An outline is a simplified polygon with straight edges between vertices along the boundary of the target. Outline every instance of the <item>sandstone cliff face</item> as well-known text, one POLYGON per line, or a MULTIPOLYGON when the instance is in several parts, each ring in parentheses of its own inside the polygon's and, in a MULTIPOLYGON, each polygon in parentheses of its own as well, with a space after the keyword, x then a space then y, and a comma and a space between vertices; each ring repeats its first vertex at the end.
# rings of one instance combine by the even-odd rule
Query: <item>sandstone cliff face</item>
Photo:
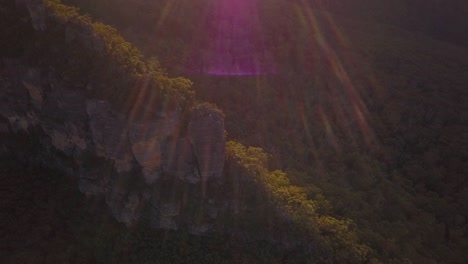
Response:
MULTIPOLYGON (((59 169, 69 176, 78 178, 78 189, 87 195, 99 195, 104 196, 111 212, 119 221, 131 225, 140 219, 143 208, 148 207, 155 212, 149 216, 153 226, 158 228, 175 229, 179 228, 182 203, 181 193, 176 189, 172 190, 161 186, 165 182, 177 182, 177 185, 192 185, 194 190, 199 189, 200 180, 199 171, 207 175, 221 176, 225 157, 214 159, 205 152, 195 152, 194 149, 208 151, 212 149, 224 155, 224 134, 220 137, 219 131, 224 131, 222 120, 218 120, 212 133, 209 126, 201 131, 208 133, 207 138, 198 130, 198 134, 190 133, 190 138, 178 136, 183 123, 180 113, 174 111, 156 115, 154 120, 130 122, 127 117, 113 109, 108 102, 88 98, 79 92, 67 88, 67 83, 54 78, 46 74, 41 74, 42 70, 25 67, 21 62, 12 60, 6 63, 0 73, 1 78, 0 133, 5 136, 1 142, 1 155, 11 155, 22 151, 13 143, 7 142, 9 137, 16 135, 25 135, 27 145, 31 141, 38 141, 37 154, 25 154, 19 157, 27 164, 32 162, 59 169), (196 160, 206 161, 201 170, 196 160)), ((190 217, 182 221, 197 230, 204 226, 203 230, 209 231, 206 223, 190 223, 190 217)), ((190 121, 192 127, 208 125, 209 119, 196 119, 190 121)), ((204 199, 195 192, 192 203, 204 203, 204 199)))
MULTIPOLYGON (((208 187, 215 180, 218 187, 223 181, 223 171, 225 159, 225 140, 223 115, 217 110, 212 108, 195 107, 192 114, 188 115, 182 109, 135 105, 139 111, 130 117, 111 106, 108 101, 87 96, 87 82, 76 82, 59 74, 52 67, 46 64, 31 66, 27 60, 20 58, 7 60, 2 58, 0 65, 0 156, 13 157, 25 165, 32 164, 58 169, 66 175, 77 179, 79 190, 88 196, 99 196, 104 198, 110 211, 116 219, 130 226, 145 217, 154 228, 177 229, 183 226, 197 234, 213 231, 215 219, 219 213, 229 210, 229 201, 221 198, 216 202, 208 187)), ((65 43, 74 43, 99 52, 102 47, 100 40, 89 26, 58 21, 64 27, 63 36, 65 43)), ((48 30, 46 22, 50 20, 40 0, 17 0, 17 4, 26 6, 30 13, 32 24, 39 35, 48 30)), ((82 77, 92 82, 92 74, 82 77)))
POLYGON ((130 148, 130 143, 128 137, 128 132, 125 123, 124 117, 112 110, 108 102, 102 101, 88 100, 86 103, 86 109, 89 119, 89 124, 93 141, 96 147, 96 152, 99 156, 113 160, 115 163, 115 167, 120 174, 131 170, 133 158, 130 148))
POLYGON ((129 136, 131 143, 131 148, 136 159, 142 167, 145 180, 147 184, 152 184, 163 174, 162 159, 163 159, 162 146, 168 137, 175 136, 181 124, 179 113, 175 111, 167 113, 162 113, 155 115, 155 119, 144 121, 135 121, 129 124, 129 136))
POLYGON ((218 180, 222 177, 225 155, 225 141, 224 119, 221 113, 205 106, 201 106, 193 108, 192 117, 189 126, 189 139, 193 146, 198 165, 200 176, 203 182, 213 178, 218 180))
POLYGON ((167 173, 176 177, 181 180, 194 184, 198 183, 200 180, 200 176, 198 172, 198 168, 196 163, 196 159, 193 152, 193 148, 191 142, 186 138, 180 138, 176 139, 169 140, 162 145, 162 150, 166 159, 162 160, 162 165, 167 173))
MULTIPOLYGON (((35 162, 52 167, 58 167, 72 177, 77 177, 80 191, 88 195, 103 195, 111 211, 118 220, 130 225, 139 220, 143 209, 148 206, 155 212, 149 216, 153 226, 168 229, 177 229, 180 222, 180 215, 183 211, 182 194, 178 186, 188 185, 195 190, 200 189, 201 179, 205 181, 215 178, 222 182, 225 142, 223 117, 217 113, 205 110, 196 110, 189 121, 190 125, 186 125, 181 113, 175 110, 170 110, 156 114, 149 121, 138 118, 131 120, 126 116, 112 108, 108 102, 88 98, 76 90, 67 89, 67 82, 44 73, 43 69, 36 69, 25 67, 20 60, 7 62, 0 72, 1 82, 0 128, 2 133, 9 135, 24 135, 28 138, 40 141, 37 147, 40 154, 29 157, 35 162), (189 128, 187 132, 180 131, 184 126, 189 128)), ((1 149, 9 149, 4 153, 15 153, 15 146, 0 140, 1 149)), ((198 192, 193 192, 191 199, 197 204, 207 202, 198 192)), ((207 223, 192 224, 198 230, 207 223)), ((192 225, 188 219, 183 219, 184 224, 192 225)), ((208 218, 210 213, 207 211, 202 213, 208 218)))

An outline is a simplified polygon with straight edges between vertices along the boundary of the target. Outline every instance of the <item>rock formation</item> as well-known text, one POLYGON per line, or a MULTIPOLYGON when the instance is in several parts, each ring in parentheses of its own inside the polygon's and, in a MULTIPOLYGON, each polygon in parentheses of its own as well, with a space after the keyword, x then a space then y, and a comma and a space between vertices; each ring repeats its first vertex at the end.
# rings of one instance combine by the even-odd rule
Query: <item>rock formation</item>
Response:
MULTIPOLYGON (((178 197, 170 198, 171 191, 161 187, 161 182, 174 182, 196 186, 200 184, 200 177, 206 181, 214 178, 221 180, 224 163, 224 149, 225 145, 223 117, 219 113, 207 110, 195 110, 188 126, 183 124, 182 114, 176 111, 154 115, 155 118, 147 121, 137 120, 131 121, 123 114, 112 108, 107 101, 88 98, 79 91, 67 89, 67 83, 49 76, 39 75, 40 70, 27 68, 19 61, 11 61, 1 72, 1 97, 4 102, 0 105, 0 132, 12 135, 20 133, 26 134, 28 138, 38 138, 40 143, 37 147, 40 154, 34 158, 46 166, 66 168, 67 174, 79 178, 79 190, 88 195, 104 195, 107 203, 114 216, 120 221, 130 225, 137 221, 145 204, 149 204, 157 209, 157 217, 152 221, 158 228, 177 229, 177 218, 181 211, 181 201, 178 197), (181 127, 190 127, 186 133, 179 133, 181 127)), ((2 148, 6 147, 13 151, 14 146, 2 141, 2 148)))
MULTIPOLYGON (((88 196, 99 196, 104 198, 109 209, 117 220, 131 226, 145 216, 155 228, 177 229, 183 226, 197 234, 213 231, 213 219, 224 210, 229 210, 228 201, 215 201, 207 188, 214 181, 218 186, 223 183, 223 171, 225 159, 225 143, 224 118, 221 112, 215 108, 202 105, 195 107, 190 113, 177 107, 172 108, 141 106, 140 113, 130 117, 103 98, 91 97, 87 86, 93 82, 92 75, 81 77, 90 81, 77 81, 62 75, 47 63, 31 65, 27 60, 16 58, 1 61, 0 68, 0 156, 14 157, 26 165, 33 164, 57 169, 69 177, 76 177, 80 191, 88 196)), ((102 47, 101 41, 92 28, 85 24, 59 23, 63 28, 62 43, 72 43, 99 52, 102 47)), ((17 4, 27 8, 34 28, 38 34, 47 34, 48 26, 45 22, 58 18, 49 19, 41 1, 18 1, 17 4)))
POLYGON ((129 135, 131 143, 131 148, 136 159, 143 168, 143 174, 147 183, 151 184, 161 176, 163 172, 162 163, 162 159, 163 155, 162 150, 162 146, 168 137, 175 135, 181 123, 179 115, 177 112, 172 112, 168 113, 155 115, 155 119, 144 121, 134 121, 129 126, 129 135))
POLYGON ((211 178, 219 179, 222 177, 225 154, 225 141, 224 120, 222 113, 206 106, 202 105, 193 109, 192 116, 189 126, 189 139, 193 146, 198 165, 199 171, 202 181, 206 181, 211 178))

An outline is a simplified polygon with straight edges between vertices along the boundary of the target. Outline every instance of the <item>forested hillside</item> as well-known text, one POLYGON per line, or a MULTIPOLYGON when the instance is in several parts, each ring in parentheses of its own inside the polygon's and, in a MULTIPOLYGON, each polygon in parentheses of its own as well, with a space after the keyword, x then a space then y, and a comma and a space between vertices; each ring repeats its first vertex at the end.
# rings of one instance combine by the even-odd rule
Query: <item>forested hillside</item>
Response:
MULTIPOLYGON (((387 257, 404 256, 416 263, 459 263, 463 262, 466 243, 466 155, 466 115, 468 56, 466 42, 467 5, 462 1, 438 2, 394 1, 390 2, 376 1, 298 1, 276 1, 257 1, 262 36, 278 70, 277 74, 252 77, 237 77, 191 76, 199 96, 220 106, 226 114, 227 130, 230 137, 252 145, 261 146, 273 155, 274 166, 285 170, 294 182, 304 186, 318 186, 333 203, 335 213, 354 219, 362 229, 362 234, 387 257)), ((184 72, 193 52, 210 52, 197 45, 202 37, 208 38, 201 22, 211 9, 209 1, 176 2, 168 1, 125 3, 115 1, 96 4, 79 3, 83 9, 117 26, 146 52, 159 56, 173 72, 184 72), (158 10, 135 18, 128 10, 158 10)))
POLYGON ((283 172, 268 170, 267 163, 268 155, 258 148, 247 148, 233 141, 224 146, 223 113, 210 103, 194 103, 191 82, 183 78, 170 78, 155 60, 146 60, 138 50, 120 36, 116 30, 79 13, 78 9, 64 5, 59 0, 10 2, 1 9, 7 19, 2 22, 2 29, 15 45, 7 45, 2 56, 0 72, 2 103, 0 110, 1 156, 0 173, 6 189, 2 208, 6 213, 1 220, 4 237, 1 254, 6 263, 80 263, 84 262, 115 263, 138 263, 155 261, 164 263, 211 262, 255 263, 288 261, 325 263, 329 261, 359 263, 367 261, 378 263, 377 254, 359 238, 352 221, 335 216, 319 190, 308 190, 291 184, 283 172), (157 159, 169 159, 152 174, 154 160, 148 159, 145 147, 153 154, 158 150, 159 140, 164 145, 157 159), (141 125, 156 127, 155 137, 145 131, 142 139, 138 137, 141 125), (222 135, 215 147, 208 145, 213 141, 213 128, 222 135), (23 35, 15 35, 15 25, 24 28, 23 35), (208 181, 214 171, 221 179, 208 181), (196 155, 196 164, 184 164, 180 162, 193 162, 191 155, 196 155), (187 169, 198 170, 188 176, 183 174, 187 169), (181 115, 179 121, 171 117, 174 112, 181 115), (156 232, 157 228, 179 231, 156 232), (175 122, 177 127, 173 133, 170 125, 175 122), (189 153, 184 153, 182 148, 190 148, 189 153))
MULTIPOLYGON (((195 99, 212 103, 224 112, 227 137, 227 177, 246 174, 254 176, 254 190, 246 189, 246 204, 254 204, 260 211, 247 213, 233 222, 254 233, 264 230, 280 237, 287 233, 301 234, 301 246, 289 250, 272 243, 219 236, 203 237, 138 229, 121 234, 118 224, 106 218, 103 227, 109 229, 96 237, 86 235, 88 224, 70 223, 67 230, 84 229, 84 235, 78 241, 90 240, 95 249, 86 249, 85 262, 100 259, 133 262, 151 261, 156 258, 165 263, 183 263, 187 261, 206 263, 224 263, 223 255, 238 256, 233 263, 344 263, 465 263, 468 244, 468 181, 467 177, 468 121, 468 74, 468 11, 466 1, 373 1, 361 0, 339 1, 307 1, 257 0, 238 9, 249 14, 238 18, 219 3, 227 4, 229 0, 137 1, 111 0, 103 1, 64 1, 79 8, 65 7, 51 0, 48 6, 79 25, 89 25, 107 45, 103 52, 89 53, 80 46, 67 45, 54 37, 63 33, 59 24, 33 48, 26 38, 34 30, 26 23, 17 23, 24 13, 10 14, 7 6, 0 10, 6 15, 1 29, 10 41, 2 44, 2 57, 14 57, 26 51, 40 51, 41 57, 28 54, 35 65, 52 65, 64 79, 77 80, 77 89, 93 87, 85 92, 90 96, 111 101, 116 108, 129 113, 132 100, 141 92, 139 86, 150 78, 157 98, 163 98, 153 105, 171 105, 189 111, 195 99), (212 42, 228 42, 227 56, 221 59, 227 63, 221 74, 206 70, 219 51, 212 42), (255 58, 258 62, 250 74, 239 74, 238 68, 246 61, 242 56, 255 58), (102 255, 109 241, 113 241, 118 255, 102 255), (12 28, 13 23, 29 34, 19 35, 12 28), (191 78, 169 78, 164 68, 172 75, 183 75, 191 78), (92 81, 81 79, 82 75, 93 76, 92 81), (273 220, 278 211, 284 220, 273 220), (230 30, 221 35, 222 24, 230 30), (211 20, 221 16, 219 26, 211 20), (229 14, 230 19, 223 19, 222 14, 229 14), (126 42, 118 32, 133 43, 126 42), (92 22, 92 17, 103 22, 92 22)), ((77 255, 83 246, 78 242, 67 249, 77 255)), ((5 171, 9 173, 17 168, 1 164, 5 171)), ((102 224, 98 218, 89 223, 102 224)))

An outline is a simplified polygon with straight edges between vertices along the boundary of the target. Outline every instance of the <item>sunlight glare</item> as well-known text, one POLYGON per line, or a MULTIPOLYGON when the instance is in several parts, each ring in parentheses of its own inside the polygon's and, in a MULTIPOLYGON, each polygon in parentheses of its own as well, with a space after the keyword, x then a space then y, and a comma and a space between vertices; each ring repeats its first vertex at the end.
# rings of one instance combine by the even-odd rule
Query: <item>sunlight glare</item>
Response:
POLYGON ((214 3, 208 16, 207 30, 209 35, 209 42, 206 47, 201 47, 206 50, 207 56, 202 58, 203 62, 200 71, 203 73, 211 75, 232 76, 261 75, 274 73, 272 57, 268 51, 262 35, 260 20, 258 16, 257 4, 257 0, 221 0, 214 3))

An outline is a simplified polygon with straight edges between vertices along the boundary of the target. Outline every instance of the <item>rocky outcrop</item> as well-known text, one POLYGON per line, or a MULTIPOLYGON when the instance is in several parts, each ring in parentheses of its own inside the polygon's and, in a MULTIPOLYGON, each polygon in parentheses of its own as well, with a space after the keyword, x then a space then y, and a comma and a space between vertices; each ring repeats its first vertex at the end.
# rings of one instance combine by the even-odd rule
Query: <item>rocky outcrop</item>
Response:
POLYGON ((112 110, 108 102, 102 101, 88 100, 86 104, 86 111, 89 117, 89 123, 93 141, 96 147, 96 153, 100 156, 113 160, 115 163, 115 167, 120 174, 131 170, 132 166, 133 157, 131 153, 130 144, 128 137, 128 131, 125 122, 124 117, 112 110))
MULTIPOLYGON (((197 233, 210 232, 217 214, 229 208, 224 201, 214 202, 207 189, 212 181, 223 183, 225 137, 223 114, 214 108, 195 107, 191 115, 178 107, 167 107, 136 105, 138 109, 131 117, 113 107, 110 102, 92 96, 88 84, 93 82, 94 72, 78 80, 63 74, 46 60, 33 65, 26 59, 10 59, 5 61, 2 57, 0 70, 0 155, 11 155, 24 164, 33 164, 52 168, 77 179, 79 190, 87 196, 99 196, 104 198, 109 209, 116 219, 130 226, 146 216, 153 227, 176 230, 182 226, 197 233)), ((61 35, 64 43, 75 42, 98 53, 103 46, 96 41, 100 39, 88 24, 62 23, 63 29, 61 35)), ((39 35, 48 30, 43 21, 52 23, 42 5, 42 1, 18 1, 17 4, 26 6, 30 12, 32 22, 39 35)))
MULTIPOLYGON (((200 190, 202 181, 222 180, 224 161, 224 124, 222 114, 216 111, 196 108, 188 122, 180 112, 175 110, 159 112, 146 119, 135 117, 131 119, 111 107, 109 101, 90 99, 78 90, 70 90, 66 80, 61 80, 50 74, 42 74, 40 69, 27 68, 19 61, 13 61, 0 72, 2 105, 0 103, 0 133, 11 136, 21 134, 37 140, 38 144, 33 146, 39 154, 30 154, 25 163, 37 162, 44 166, 57 168, 78 179, 78 189, 86 195, 103 196, 110 210, 116 219, 129 225, 137 222, 146 209, 150 212, 150 221, 154 227, 174 230, 184 225, 198 232, 208 232, 212 226, 205 221, 194 222, 202 214, 207 219, 217 218, 214 211, 223 210, 209 205, 206 197, 198 192, 193 191, 184 199, 181 186, 189 185, 191 190, 200 190), (189 207, 185 199, 197 205, 208 203, 204 208, 212 208, 203 212, 197 210, 196 217, 185 211, 189 207)), ((1 153, 15 153, 15 146, 0 140, 1 153)))
POLYGON ((196 161, 193 151, 192 145, 189 139, 185 138, 179 138, 181 139, 170 140, 163 144, 163 151, 165 159, 162 162, 165 170, 167 174, 173 175, 179 179, 193 184, 200 182, 200 176, 198 172, 196 161))
POLYGON ((162 150, 162 145, 168 137, 175 135, 181 123, 180 118, 178 113, 174 111, 169 113, 159 113, 154 120, 149 120, 145 122, 141 121, 136 121, 129 124, 129 136, 131 144, 131 148, 136 159, 142 167, 143 173, 146 183, 151 184, 161 176, 163 172, 162 163, 162 159, 163 155, 162 150))
POLYGON ((200 175, 202 181, 206 181, 211 178, 219 180, 222 178, 225 155, 225 140, 224 119, 222 113, 214 107, 204 104, 194 108, 192 112, 192 117, 189 124, 189 139, 192 144, 197 162, 200 175))
MULTIPOLYGON (((82 152, 90 145, 89 138, 87 134, 88 126, 88 120, 85 110, 86 98, 83 96, 75 92, 67 90, 55 90, 47 94, 47 98, 41 106, 40 117, 42 121, 41 126, 47 135, 51 138, 52 144, 55 148, 63 152, 70 157, 75 157, 81 152, 82 152)), ((40 87, 36 86, 37 93, 43 94, 44 92, 40 87)))

